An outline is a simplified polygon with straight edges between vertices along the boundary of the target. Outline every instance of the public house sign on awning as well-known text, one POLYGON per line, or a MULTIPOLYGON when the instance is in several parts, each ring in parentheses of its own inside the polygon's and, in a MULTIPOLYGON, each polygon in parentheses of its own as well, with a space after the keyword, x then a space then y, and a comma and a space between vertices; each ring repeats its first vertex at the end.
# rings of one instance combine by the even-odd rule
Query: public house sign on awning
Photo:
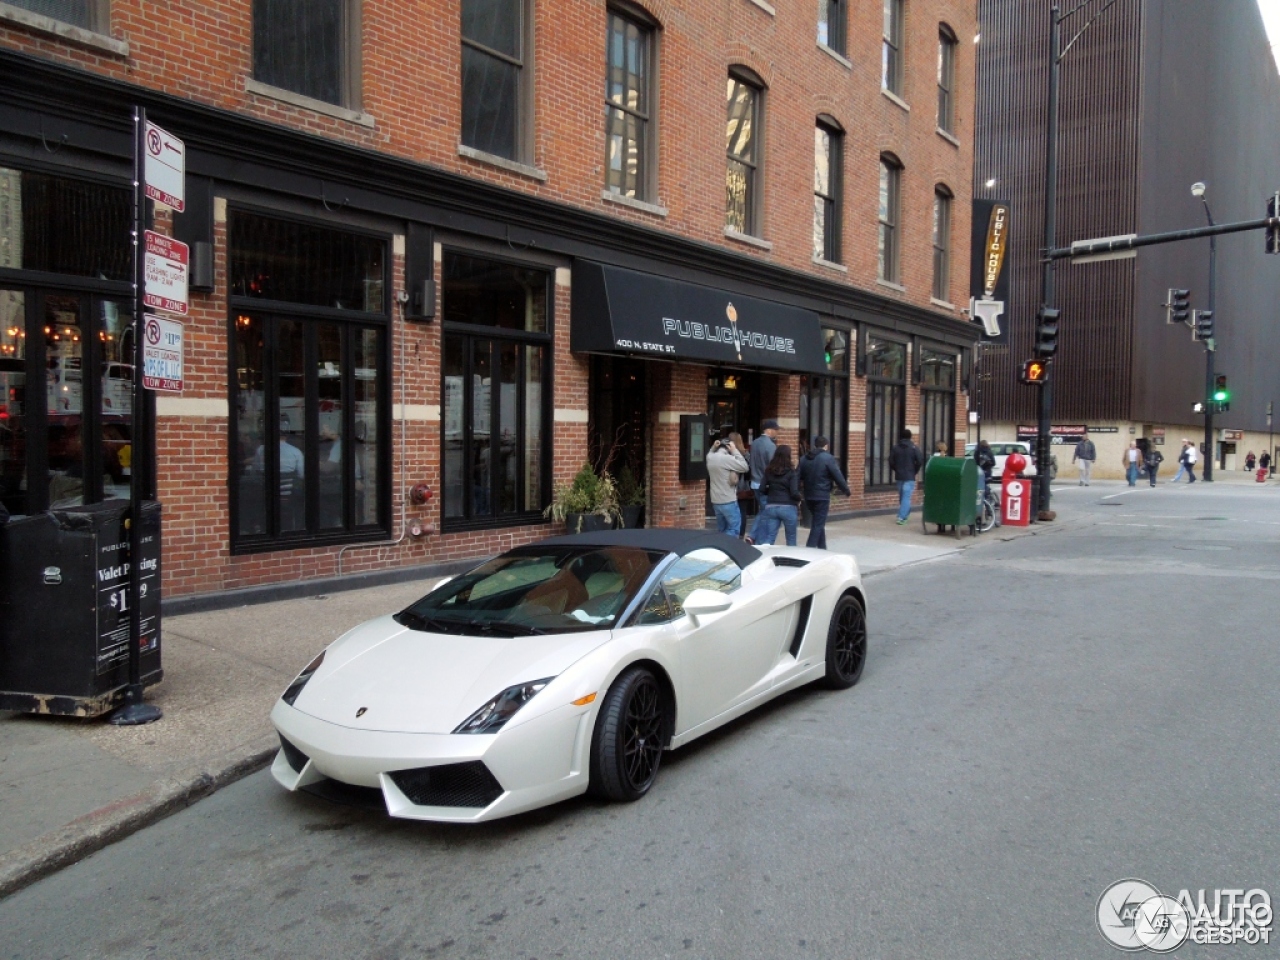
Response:
POLYGON ((579 260, 573 266, 571 341, 572 352, 620 354, 804 373, 823 373, 826 369, 819 316, 812 311, 617 267, 579 260))

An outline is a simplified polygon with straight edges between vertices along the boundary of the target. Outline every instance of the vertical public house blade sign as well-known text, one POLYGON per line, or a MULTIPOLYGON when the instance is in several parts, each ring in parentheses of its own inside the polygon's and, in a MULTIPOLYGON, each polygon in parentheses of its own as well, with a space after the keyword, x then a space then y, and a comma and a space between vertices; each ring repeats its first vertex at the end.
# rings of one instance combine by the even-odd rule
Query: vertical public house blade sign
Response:
POLYGON ((984 340, 997 343, 1007 343, 1007 335, 1000 322, 1008 297, 1008 274, 1005 268, 1009 238, 1010 210, 1007 204, 989 200, 974 200, 971 241, 971 316, 983 326, 984 340))

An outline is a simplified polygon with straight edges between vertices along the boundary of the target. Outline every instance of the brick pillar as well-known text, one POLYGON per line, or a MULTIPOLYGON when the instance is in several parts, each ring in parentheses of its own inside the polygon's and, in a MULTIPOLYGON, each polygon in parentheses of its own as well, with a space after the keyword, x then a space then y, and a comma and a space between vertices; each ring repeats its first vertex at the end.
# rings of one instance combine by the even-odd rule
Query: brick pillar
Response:
POLYGON ((681 415, 705 413, 707 408, 707 369, 701 365, 652 363, 648 371, 650 390, 650 421, 652 425, 652 454, 649 460, 647 526, 698 529, 705 525, 705 483, 701 481, 683 484, 679 482, 679 419, 681 415))

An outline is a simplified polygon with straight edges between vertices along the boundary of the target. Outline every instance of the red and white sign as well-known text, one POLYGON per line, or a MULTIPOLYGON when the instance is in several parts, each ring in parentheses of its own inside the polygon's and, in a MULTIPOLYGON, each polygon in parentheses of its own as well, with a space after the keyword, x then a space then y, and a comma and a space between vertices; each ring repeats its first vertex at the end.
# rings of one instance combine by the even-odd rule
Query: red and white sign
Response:
POLYGON ((145 230, 145 276, 144 299, 145 306, 159 309, 185 316, 189 310, 188 291, 189 248, 186 244, 150 230, 145 230))
POLYGON ((179 212, 183 212, 185 208, 185 143, 153 123, 147 122, 145 132, 144 178, 146 196, 179 212))
POLYGON ((144 319, 143 350, 143 385, 145 389, 173 392, 183 392, 184 355, 184 328, 181 322, 147 313, 144 319))
POLYGON ((1029 485, 1025 480, 1011 479, 1004 483, 1001 498, 1002 524, 1010 526, 1029 526, 1029 485))

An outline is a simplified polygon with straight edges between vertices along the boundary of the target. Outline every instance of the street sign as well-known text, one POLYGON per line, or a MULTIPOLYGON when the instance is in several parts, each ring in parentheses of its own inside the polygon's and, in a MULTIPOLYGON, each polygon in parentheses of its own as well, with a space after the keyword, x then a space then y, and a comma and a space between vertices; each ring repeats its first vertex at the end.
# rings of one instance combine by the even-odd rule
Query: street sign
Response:
POLYGON ((145 230, 145 281, 144 302, 146 306, 185 316, 189 312, 188 289, 189 249, 186 244, 150 230, 145 230))
POLYGON ((145 152, 144 175, 146 196, 179 212, 185 211, 185 147, 183 142, 155 124, 147 122, 145 130, 145 152))
POLYGON ((183 391, 184 353, 184 328, 180 322, 148 313, 145 317, 143 343, 143 385, 146 389, 179 393, 183 391))

